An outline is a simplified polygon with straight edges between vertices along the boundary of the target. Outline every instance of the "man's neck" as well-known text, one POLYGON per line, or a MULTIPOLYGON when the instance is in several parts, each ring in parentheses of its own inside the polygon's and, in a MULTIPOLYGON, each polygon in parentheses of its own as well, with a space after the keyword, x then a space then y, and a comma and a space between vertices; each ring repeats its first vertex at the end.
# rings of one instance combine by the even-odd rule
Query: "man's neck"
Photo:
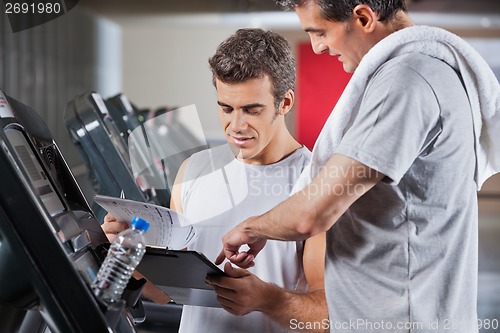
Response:
POLYGON ((392 33, 403 29, 414 25, 415 23, 413 21, 406 12, 400 11, 398 11, 391 20, 387 22, 382 24, 383 28, 382 29, 382 33, 386 35, 383 37, 385 37, 392 33))

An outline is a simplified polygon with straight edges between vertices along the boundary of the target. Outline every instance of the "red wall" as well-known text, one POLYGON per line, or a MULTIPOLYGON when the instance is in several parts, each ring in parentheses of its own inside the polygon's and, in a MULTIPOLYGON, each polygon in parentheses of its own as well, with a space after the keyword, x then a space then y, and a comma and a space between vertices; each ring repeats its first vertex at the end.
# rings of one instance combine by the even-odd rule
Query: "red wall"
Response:
POLYGON ((296 134, 298 141, 311 150, 325 122, 343 91, 349 80, 352 74, 344 72, 342 65, 337 59, 326 54, 318 55, 314 54, 309 42, 298 43, 298 48, 297 67, 298 71, 297 84, 296 134))

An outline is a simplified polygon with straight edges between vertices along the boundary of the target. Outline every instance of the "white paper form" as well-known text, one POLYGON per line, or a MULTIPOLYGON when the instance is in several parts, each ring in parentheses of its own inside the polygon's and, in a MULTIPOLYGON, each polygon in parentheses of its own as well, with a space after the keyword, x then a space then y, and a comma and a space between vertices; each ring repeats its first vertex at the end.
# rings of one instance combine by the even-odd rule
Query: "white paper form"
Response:
POLYGON ((149 222, 150 226, 148 230, 145 234, 145 241, 147 245, 160 246, 164 246, 176 250, 185 248, 194 238, 196 234, 194 228, 187 220, 184 216, 168 208, 148 203, 100 195, 95 195, 94 200, 109 213, 119 220, 130 223, 135 215, 149 222))

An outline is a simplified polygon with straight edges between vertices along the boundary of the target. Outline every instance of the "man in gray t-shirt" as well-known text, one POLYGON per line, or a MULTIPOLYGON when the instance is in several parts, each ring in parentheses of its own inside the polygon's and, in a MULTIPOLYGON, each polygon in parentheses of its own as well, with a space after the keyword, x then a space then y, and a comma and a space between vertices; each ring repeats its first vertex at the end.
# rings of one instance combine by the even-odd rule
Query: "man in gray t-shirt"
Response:
POLYGON ((322 327, 333 332, 444 332, 477 333, 476 297, 477 291, 477 206, 476 191, 485 177, 478 151, 492 148, 482 146, 481 118, 484 113, 499 115, 498 104, 485 102, 485 91, 495 92, 500 89, 497 80, 490 82, 487 90, 478 87, 493 75, 488 67, 482 71, 462 70, 473 68, 478 59, 458 37, 437 28, 413 26, 402 0, 380 1, 364 0, 283 0, 279 2, 296 11, 303 29, 309 34, 315 54, 327 53, 341 61, 346 72, 355 72, 316 142, 309 171, 304 177, 303 189, 267 213, 244 221, 223 237, 223 249, 218 261, 225 257, 243 267, 250 264, 269 239, 296 240, 327 230, 325 281, 330 321, 322 327), (244 252, 238 249, 247 243, 250 249, 244 252))
MULTIPOLYGON (((357 116, 337 147, 336 153, 347 156, 385 175, 383 179, 350 206, 328 233, 326 274, 333 282, 326 285, 332 325, 340 328, 345 322, 359 321, 359 332, 380 332, 376 327, 414 328, 415 332, 430 330, 436 320, 440 321, 439 328, 443 330, 459 322, 461 329, 453 332, 474 332, 470 325, 476 323, 477 240, 477 218, 476 185, 474 181, 474 143, 471 114, 467 96, 457 74, 445 62, 417 53, 395 57, 378 69, 369 81, 357 116)), ((395 330, 402 333, 409 330, 395 330)))

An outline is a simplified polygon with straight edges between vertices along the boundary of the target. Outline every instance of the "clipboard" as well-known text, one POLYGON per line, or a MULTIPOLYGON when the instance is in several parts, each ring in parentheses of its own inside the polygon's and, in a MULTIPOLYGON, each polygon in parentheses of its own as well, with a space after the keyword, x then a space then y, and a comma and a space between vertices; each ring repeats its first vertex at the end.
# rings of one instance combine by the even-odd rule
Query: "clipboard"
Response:
POLYGON ((146 251, 142 259, 137 268, 137 270, 169 296, 176 304, 203 306, 208 307, 221 307, 217 301, 215 291, 204 282, 207 275, 225 275, 225 273, 201 253, 196 251, 172 250, 160 247, 153 247, 147 246, 146 251))

